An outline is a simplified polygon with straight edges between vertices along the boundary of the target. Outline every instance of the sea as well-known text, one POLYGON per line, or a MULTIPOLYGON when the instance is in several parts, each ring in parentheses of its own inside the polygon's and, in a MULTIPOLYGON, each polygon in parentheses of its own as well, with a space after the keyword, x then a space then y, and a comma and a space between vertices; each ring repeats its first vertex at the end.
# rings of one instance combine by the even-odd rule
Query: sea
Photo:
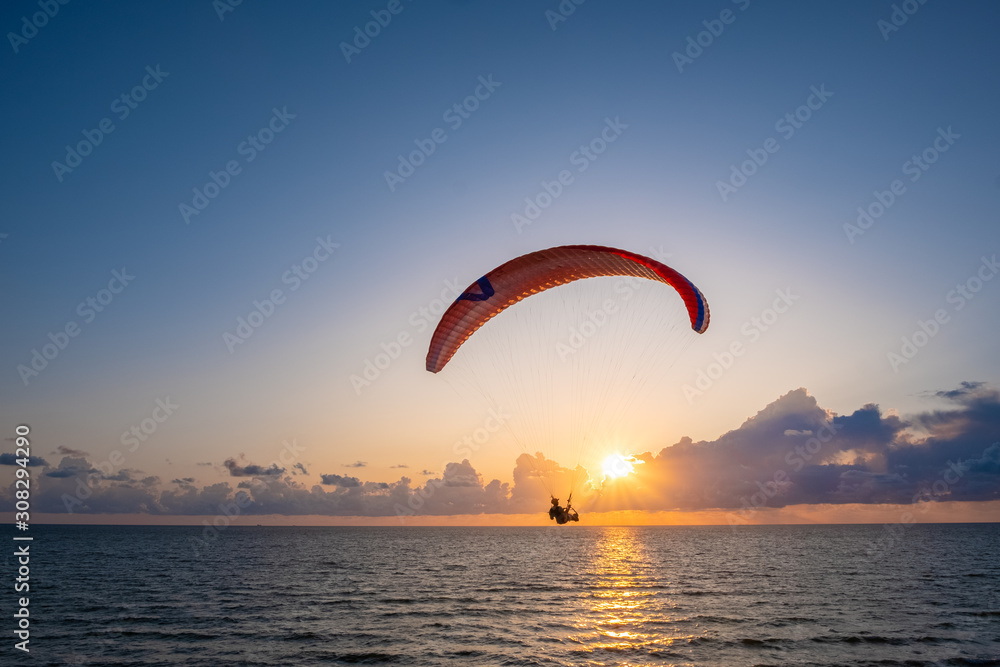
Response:
POLYGON ((0 665, 561 665, 861 666, 1000 665, 1000 524, 588 527, 585 523, 556 527, 227 527, 206 540, 202 527, 31 526, 29 654, 14 648, 15 564, 11 555, 4 558, 0 665))

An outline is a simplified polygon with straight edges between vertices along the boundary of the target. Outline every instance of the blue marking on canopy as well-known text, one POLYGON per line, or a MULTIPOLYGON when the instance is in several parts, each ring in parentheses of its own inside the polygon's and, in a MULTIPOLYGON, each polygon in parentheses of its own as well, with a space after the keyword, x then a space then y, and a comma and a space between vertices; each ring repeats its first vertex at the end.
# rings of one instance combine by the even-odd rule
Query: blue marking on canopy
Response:
POLYGON ((478 294, 468 291, 462 293, 456 300, 456 302, 461 300, 480 301, 484 301, 492 297, 495 293, 494 289, 486 276, 484 276, 477 280, 477 284, 481 291, 482 292, 478 294))

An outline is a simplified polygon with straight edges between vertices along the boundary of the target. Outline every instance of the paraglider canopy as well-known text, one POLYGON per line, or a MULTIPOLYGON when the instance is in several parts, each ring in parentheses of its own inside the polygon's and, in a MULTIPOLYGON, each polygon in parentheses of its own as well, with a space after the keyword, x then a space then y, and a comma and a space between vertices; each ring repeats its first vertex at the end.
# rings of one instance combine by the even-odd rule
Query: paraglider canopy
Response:
POLYGON ((467 288, 445 312, 432 338, 426 360, 426 370, 438 373, 451 359, 464 342, 489 320, 507 308, 532 295, 560 285, 583 279, 601 276, 631 276, 665 283, 676 289, 685 303, 693 331, 703 333, 709 325, 709 308, 701 292, 681 274, 654 259, 626 251, 602 246, 571 245, 556 247, 523 255, 492 270, 467 288))

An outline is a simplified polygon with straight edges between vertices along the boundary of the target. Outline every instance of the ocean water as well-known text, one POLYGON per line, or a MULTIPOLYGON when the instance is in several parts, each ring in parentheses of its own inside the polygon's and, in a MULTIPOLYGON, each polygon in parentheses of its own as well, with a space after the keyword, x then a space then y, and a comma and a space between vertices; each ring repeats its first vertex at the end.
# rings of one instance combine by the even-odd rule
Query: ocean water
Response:
MULTIPOLYGON (((32 526, 30 607, 32 630, 29 657, 13 649, 11 617, 15 596, 6 583, 2 598, 5 642, 0 659, 2 665, 319 665, 340 664, 467 665, 1000 665, 1000 524, 910 526, 887 546, 883 526, 647 527, 449 528, 352 528, 230 527, 208 546, 195 544, 200 528, 32 526)), ((4 580, 13 581, 13 559, 4 560, 4 580)))

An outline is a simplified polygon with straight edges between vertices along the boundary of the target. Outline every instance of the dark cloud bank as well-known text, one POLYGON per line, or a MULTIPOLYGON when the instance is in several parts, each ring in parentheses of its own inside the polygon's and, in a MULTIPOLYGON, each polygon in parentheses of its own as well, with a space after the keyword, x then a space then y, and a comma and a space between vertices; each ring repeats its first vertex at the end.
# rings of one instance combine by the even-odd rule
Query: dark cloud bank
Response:
MULTIPOLYGON (((603 490, 577 491, 577 504, 591 511, 633 510, 731 510, 746 512, 762 506, 774 508, 797 504, 892 503, 908 504, 928 500, 984 501, 1000 499, 1000 392, 983 383, 963 383, 959 388, 931 395, 946 407, 904 418, 884 414, 872 403, 844 416, 822 409, 804 389, 794 390, 773 402, 737 428, 712 441, 692 442, 688 437, 655 453, 637 455, 644 462, 623 482, 608 482, 603 490)), ((543 457, 519 456, 513 474, 513 485, 495 480, 486 483, 468 460, 448 463, 441 475, 416 486, 407 476, 393 483, 373 482, 334 473, 321 474, 321 484, 308 486, 292 478, 301 466, 285 469, 255 465, 235 456, 223 462, 237 487, 224 482, 199 487, 192 478, 175 479, 169 483, 130 468, 103 466, 70 449, 56 467, 35 458, 32 510, 50 513, 144 513, 160 515, 216 515, 239 495, 243 514, 263 514, 352 516, 441 515, 496 513, 536 513, 547 506, 547 493, 536 471, 543 468, 556 489, 568 488, 572 472, 543 457)), ((13 486, 0 492, 0 509, 14 511, 13 486)), ((16 465, 10 457, 2 456, 0 465, 16 465)))

